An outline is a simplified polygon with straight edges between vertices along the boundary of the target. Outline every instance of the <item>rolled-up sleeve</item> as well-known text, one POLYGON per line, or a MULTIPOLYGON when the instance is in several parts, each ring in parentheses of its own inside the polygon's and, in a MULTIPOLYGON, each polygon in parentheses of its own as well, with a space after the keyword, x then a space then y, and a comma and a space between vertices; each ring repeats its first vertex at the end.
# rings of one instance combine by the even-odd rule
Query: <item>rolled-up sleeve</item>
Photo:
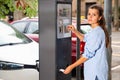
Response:
POLYGON ((89 59, 95 56, 96 52, 96 50, 98 50, 100 46, 101 42, 100 37, 99 39, 100 35, 95 32, 93 32, 91 33, 85 34, 84 37, 84 41, 86 42, 85 46, 84 50, 85 49, 83 54, 83 58, 84 57, 89 59))

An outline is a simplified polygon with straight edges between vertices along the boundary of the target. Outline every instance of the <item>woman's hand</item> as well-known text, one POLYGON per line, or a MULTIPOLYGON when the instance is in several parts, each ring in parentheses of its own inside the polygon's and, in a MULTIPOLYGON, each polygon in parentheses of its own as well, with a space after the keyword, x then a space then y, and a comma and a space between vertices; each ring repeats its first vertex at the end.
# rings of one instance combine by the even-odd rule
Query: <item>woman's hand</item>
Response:
POLYGON ((72 70, 73 69, 72 65, 71 65, 67 67, 63 73, 65 74, 69 74, 72 70))
POLYGON ((75 35, 81 40, 79 41, 83 41, 84 37, 84 34, 80 33, 73 25, 68 25, 67 28, 68 31, 72 31, 74 34, 75 32, 75 35))
POLYGON ((76 29, 75 28, 73 25, 68 25, 67 28, 68 32, 69 31, 75 32, 76 29))

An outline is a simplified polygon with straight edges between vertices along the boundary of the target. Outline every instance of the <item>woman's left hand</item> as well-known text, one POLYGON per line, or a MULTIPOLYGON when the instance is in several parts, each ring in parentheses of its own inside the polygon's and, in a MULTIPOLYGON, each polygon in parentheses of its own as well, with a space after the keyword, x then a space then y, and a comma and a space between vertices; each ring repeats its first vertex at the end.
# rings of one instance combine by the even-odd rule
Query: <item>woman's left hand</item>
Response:
POLYGON ((73 67, 71 65, 67 67, 63 73, 66 74, 68 74, 72 71, 73 67))

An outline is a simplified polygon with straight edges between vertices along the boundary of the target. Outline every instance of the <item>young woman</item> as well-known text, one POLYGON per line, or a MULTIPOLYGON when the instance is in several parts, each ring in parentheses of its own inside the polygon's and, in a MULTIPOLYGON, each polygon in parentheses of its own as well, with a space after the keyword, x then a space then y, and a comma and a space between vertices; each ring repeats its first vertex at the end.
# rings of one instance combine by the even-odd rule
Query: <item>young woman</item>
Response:
POLYGON ((74 32, 78 38, 82 41, 85 41, 85 46, 83 55, 74 63, 68 66, 63 73, 66 74, 70 73, 72 70, 74 68, 78 66, 83 63, 84 63, 84 80, 107 80, 108 78, 108 66, 106 52, 107 49, 106 49, 109 45, 109 39, 107 30, 105 26, 105 20, 103 14, 103 8, 95 4, 95 5, 90 6, 88 10, 88 16, 87 14, 88 22, 91 25, 92 29, 91 31, 84 35, 82 34, 78 31, 77 31, 73 25, 68 25, 68 30, 74 32))

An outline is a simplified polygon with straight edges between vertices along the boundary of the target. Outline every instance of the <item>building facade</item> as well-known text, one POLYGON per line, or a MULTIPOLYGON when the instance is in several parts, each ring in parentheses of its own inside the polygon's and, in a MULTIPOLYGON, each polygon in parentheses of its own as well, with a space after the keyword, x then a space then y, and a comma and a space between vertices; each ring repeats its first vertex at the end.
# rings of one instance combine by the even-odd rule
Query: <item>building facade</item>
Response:
MULTIPOLYGON (((94 4, 98 4, 103 6, 104 0, 81 0, 81 14, 82 18, 86 18, 88 7, 94 4)), ((75 17, 76 17, 77 9, 77 0, 73 0, 72 5, 72 16, 75 17)))

